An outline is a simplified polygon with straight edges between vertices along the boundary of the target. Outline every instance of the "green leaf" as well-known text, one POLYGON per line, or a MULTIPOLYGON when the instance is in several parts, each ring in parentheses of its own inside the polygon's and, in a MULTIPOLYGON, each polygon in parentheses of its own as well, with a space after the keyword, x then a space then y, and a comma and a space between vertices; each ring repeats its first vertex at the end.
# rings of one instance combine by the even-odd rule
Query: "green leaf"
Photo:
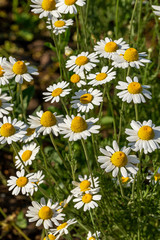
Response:
POLYGON ((106 117, 102 117, 101 122, 102 126, 103 125, 111 124, 113 121, 113 117, 109 116, 104 116, 106 117))
POLYGON ((56 52, 56 48, 49 42, 45 42, 44 45, 52 50, 56 52))
POLYGON ((27 221, 24 216, 24 214, 22 211, 20 212, 19 213, 16 220, 16 225, 19 227, 23 229, 27 227, 27 221))

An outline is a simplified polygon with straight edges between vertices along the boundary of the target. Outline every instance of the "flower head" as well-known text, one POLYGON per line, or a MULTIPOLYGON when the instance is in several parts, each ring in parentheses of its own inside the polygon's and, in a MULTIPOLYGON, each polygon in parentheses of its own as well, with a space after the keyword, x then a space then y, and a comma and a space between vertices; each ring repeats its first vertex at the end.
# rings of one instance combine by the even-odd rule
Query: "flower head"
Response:
POLYGON ((5 115, 9 115, 9 112, 13 110, 13 104, 9 103, 9 102, 12 98, 11 96, 7 96, 7 95, 6 93, 2 94, 2 90, 0 88, 0 118, 1 118, 5 115))
POLYGON ((47 28, 52 30, 55 35, 61 34, 66 31, 66 29, 73 25, 73 20, 71 19, 66 20, 62 19, 52 18, 52 19, 47 21, 47 28))
POLYGON ((77 10, 76 5, 81 7, 85 5, 86 4, 86 0, 58 0, 58 4, 57 2, 56 7, 57 7, 59 12, 65 14, 69 13, 71 14, 75 13, 73 14, 77 14, 77 10))

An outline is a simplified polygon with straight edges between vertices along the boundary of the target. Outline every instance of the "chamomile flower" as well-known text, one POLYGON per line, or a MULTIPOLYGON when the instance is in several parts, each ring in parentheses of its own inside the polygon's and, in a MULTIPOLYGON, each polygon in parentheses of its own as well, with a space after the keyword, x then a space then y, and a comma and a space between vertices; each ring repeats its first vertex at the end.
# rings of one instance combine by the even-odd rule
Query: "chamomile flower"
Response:
POLYGON ((101 71, 102 72, 98 72, 94 74, 89 74, 87 77, 88 80, 92 80, 87 84, 94 86, 96 86, 104 84, 111 81, 111 80, 115 79, 116 72, 111 70, 113 70, 113 68, 109 69, 109 68, 110 67, 106 66, 102 68, 101 71))
POLYGON ((52 231, 55 236, 56 234, 58 238, 63 235, 67 235, 69 233, 68 228, 69 226, 74 224, 78 222, 75 220, 75 218, 72 219, 70 219, 66 222, 59 224, 56 229, 50 229, 51 233, 52 231))
POLYGON ((64 118, 64 123, 60 123, 59 125, 61 132, 61 134, 65 134, 64 138, 69 138, 69 141, 76 141, 83 138, 83 139, 87 139, 87 137, 91 136, 91 133, 99 133, 100 125, 94 125, 94 123, 98 121, 98 118, 94 119, 94 118, 85 119, 85 116, 81 116, 79 113, 77 116, 72 115, 71 117, 67 115, 66 118, 65 120, 64 118))
POLYGON ((11 120, 11 117, 8 117, 4 116, 3 118, 3 122, 0 122, 0 143, 3 144, 7 142, 9 144, 13 143, 11 142, 16 142, 22 139, 26 133, 26 125, 21 121, 16 120, 18 119, 11 120))
POLYGON ((29 66, 30 63, 26 63, 23 61, 18 61, 14 58, 10 56, 9 59, 10 62, 6 61, 4 63, 5 74, 4 75, 8 78, 14 78, 15 76, 15 81, 18 83, 22 84, 23 83, 23 79, 27 81, 28 82, 29 82, 34 79, 33 78, 31 75, 36 75, 40 74, 38 73, 36 68, 29 66))
POLYGON ((36 129, 38 133, 43 133, 43 135, 46 135, 51 133, 51 132, 56 136, 58 136, 59 132, 59 123, 63 121, 62 119, 62 115, 57 116, 57 115, 56 111, 53 115, 53 113, 49 111, 42 112, 44 111, 41 111, 36 113, 38 117, 37 117, 30 115, 28 121, 30 125, 30 128, 36 129))
POLYGON ((22 141, 25 143, 32 141, 34 139, 39 137, 39 133, 37 133, 36 129, 32 128, 31 128, 27 125, 26 133, 23 138, 22 141))
POLYGON ((31 0, 34 5, 29 5, 34 9, 30 10, 36 14, 40 14, 39 17, 39 18, 48 17, 52 17, 57 18, 61 17, 61 15, 59 11, 57 10, 56 5, 57 0, 31 0))
POLYGON ((73 195, 70 195, 66 198, 68 199, 64 199, 66 200, 60 202, 59 204, 61 208, 57 211, 59 211, 62 212, 64 208, 66 208, 67 207, 69 202, 70 202, 73 197, 73 195))
POLYGON ((52 240, 56 240, 58 238, 50 232, 49 232, 48 236, 43 238, 43 240, 48 240, 46 239, 52 240), (48 237, 48 238, 47 239, 47 237, 48 237))
MULTIPOLYGON (((123 175, 120 179, 121 182, 124 188, 125 186, 126 188, 131 186, 131 182, 132 184, 135 180, 135 176, 136 175, 132 174, 129 173, 127 177, 123 177, 123 175)), ((119 179, 117 179, 117 183, 119 186, 120 182, 119 184, 119 179)))
POLYGON ((61 34, 66 31, 66 29, 73 25, 73 20, 71 19, 66 20, 62 19, 60 19, 52 18, 52 24, 49 19, 47 22, 48 25, 47 28, 53 30, 53 33, 56 35, 61 34))
POLYGON ((29 175, 26 175, 25 177, 25 172, 23 168, 21 171, 17 171, 16 173, 17 177, 15 176, 10 176, 10 178, 7 182, 7 186, 9 186, 9 191, 12 191, 12 195, 17 195, 21 192, 23 194, 29 193, 28 192, 28 188, 32 186, 32 184, 30 180, 29 175))
POLYGON ((85 5, 86 4, 86 0, 58 0, 58 4, 57 2, 56 7, 57 7, 59 12, 65 14, 69 13, 71 14, 75 13, 73 14, 77 14, 77 10, 76 5, 81 7, 85 5))
POLYGON ((87 236, 87 240, 100 240, 100 237, 101 233, 99 231, 95 231, 97 232, 93 234, 89 231, 87 236))
POLYGON ((99 106, 103 100, 101 91, 96 89, 90 88, 89 90, 83 89, 85 90, 80 90, 77 92, 75 92, 75 95, 77 96, 74 96, 71 98, 76 100, 71 101, 71 104, 74 104, 70 107, 77 109, 78 112, 89 112, 89 110, 94 108, 94 105, 99 106))
POLYGON ((8 97, 6 93, 4 94, 2 94, 2 90, 0 88, 0 117, 1 119, 4 115, 8 115, 11 110, 12 112, 13 108, 13 104, 9 103, 9 101, 13 98, 9 96, 8 97))
POLYGON ((86 191, 84 194, 79 196, 74 199, 73 198, 73 202, 75 202, 77 203, 73 206, 77 209, 81 209, 79 208, 83 207, 83 210, 86 211, 91 209, 95 209, 93 208, 98 207, 98 205, 96 201, 100 201, 102 196, 98 194, 95 193, 97 192, 86 191))
POLYGON ((124 147, 120 150, 118 145, 116 141, 113 141, 113 150, 111 147, 107 146, 104 148, 106 149, 100 148, 100 152, 104 154, 106 156, 99 156, 98 158, 98 162, 103 164, 101 166, 101 167, 103 170, 104 168, 107 173, 112 171, 112 176, 115 177, 118 175, 119 171, 121 172, 122 176, 126 178, 128 175, 127 171, 132 172, 130 173, 136 174, 138 170, 138 168, 134 165, 132 164, 136 164, 140 162, 136 156, 137 155, 129 155, 131 149, 129 146, 128 148, 124 147))
POLYGON ((3 64, 4 66, 4 62, 6 62, 6 58, 4 58, 0 57, 0 86, 3 85, 5 85, 9 83, 8 79, 5 75, 5 71, 3 67, 4 67, 3 64))
POLYGON ((110 38, 106 37, 105 40, 99 40, 101 41, 97 42, 97 45, 95 45, 94 49, 96 53, 100 55, 100 57, 109 58, 107 59, 112 59, 113 56, 118 54, 121 54, 122 51, 120 50, 125 50, 130 47, 129 46, 123 39, 124 38, 117 39, 119 40, 114 40, 114 41, 110 38))
POLYGON ((31 183, 33 184, 28 187, 27 188, 27 189, 31 196, 33 195, 33 193, 38 191, 38 186, 42 184, 44 181, 45 174, 44 176, 42 171, 39 171, 35 173, 31 173, 27 175, 31 178, 30 179, 31 183))
MULTIPOLYGON (((30 165, 31 165, 33 160, 35 160, 36 156, 39 151, 40 147, 35 143, 30 143, 32 144, 24 145, 22 149, 22 150, 19 151, 19 155, 21 158, 25 166, 30 165)), ((23 169, 24 167, 21 161, 17 155, 15 158, 16 159, 16 163, 15 164, 16 168, 20 168, 23 169)))
POLYGON ((47 229, 53 226, 53 222, 56 226, 60 225, 58 221, 62 221, 64 218, 65 214, 61 213, 60 214, 57 210, 59 209, 58 203, 56 203, 52 204, 52 200, 50 198, 46 204, 46 202, 44 198, 41 198, 40 204, 39 202, 33 201, 32 202, 33 208, 31 205, 28 209, 26 216, 29 217, 29 222, 33 222, 37 221, 36 226, 39 227, 42 223, 45 229, 47 229))
POLYGON ((131 124, 132 129, 126 129, 125 132, 128 136, 127 139, 130 143, 129 144, 134 151, 140 151, 144 150, 144 152, 145 154, 150 153, 160 148, 159 144, 160 142, 160 126, 156 127, 155 124, 152 123, 152 120, 145 121, 144 120, 142 124, 141 122, 132 120, 130 126, 131 124))
POLYGON ((70 79, 70 83, 71 82, 76 85, 76 86, 80 88, 81 87, 83 86, 81 85, 86 85, 85 78, 85 76, 83 72, 82 72, 78 74, 75 74, 71 75, 70 79))
POLYGON ((144 66, 144 64, 152 62, 144 57, 148 56, 147 55, 145 52, 139 53, 138 52, 135 48, 129 48, 125 51, 123 51, 119 56, 118 54, 113 57, 113 60, 112 65, 115 67, 124 69, 129 67, 134 67, 138 69, 141 67, 139 66, 144 66))
POLYGON ((77 187, 75 188, 70 192, 75 196, 82 195, 84 193, 89 190, 90 191, 92 192, 92 190, 94 191, 98 189, 99 187, 99 177, 93 177, 94 184, 93 186, 92 178, 90 177, 88 178, 86 174, 83 178, 80 174, 78 177, 78 178, 80 182, 72 181, 72 184, 77 187))
MULTIPOLYGON (((160 6, 154 5, 152 5, 152 8, 157 11, 153 11, 155 15, 160 16, 160 6)), ((160 17, 159 18, 160 20, 160 17)))
POLYGON ((117 89, 122 90, 122 91, 117 94, 118 97, 122 99, 123 103, 124 102, 130 103, 132 101, 136 104, 138 104, 142 102, 145 103, 146 101, 144 97, 151 99, 151 92, 145 89, 147 89, 151 87, 147 85, 142 85, 138 82, 138 78, 136 77, 133 78, 133 82, 132 79, 130 77, 126 77, 127 82, 125 82, 119 81, 118 84, 120 84, 116 86, 117 89))
POLYGON ((152 182, 152 184, 156 184, 158 182, 160 185, 160 167, 156 173, 155 173, 149 170, 149 172, 148 170, 149 174, 146 178, 149 182, 152 182))
POLYGON ((73 71, 72 70, 77 74, 81 73, 85 71, 88 72, 95 67, 96 67, 96 63, 100 62, 99 61, 97 58, 97 54, 93 53, 89 54, 88 52, 83 52, 77 56, 71 56, 69 60, 68 60, 66 64, 66 68, 69 68, 69 71, 73 71))
POLYGON ((44 92, 43 95, 46 96, 42 98, 46 101, 45 102, 52 100, 51 101, 51 103, 55 102, 59 102, 60 101, 60 97, 63 97, 69 94, 71 90, 72 89, 67 89, 67 88, 69 84, 70 83, 68 83, 64 81, 60 82, 59 82, 56 84, 50 85, 47 89, 48 92, 44 92))

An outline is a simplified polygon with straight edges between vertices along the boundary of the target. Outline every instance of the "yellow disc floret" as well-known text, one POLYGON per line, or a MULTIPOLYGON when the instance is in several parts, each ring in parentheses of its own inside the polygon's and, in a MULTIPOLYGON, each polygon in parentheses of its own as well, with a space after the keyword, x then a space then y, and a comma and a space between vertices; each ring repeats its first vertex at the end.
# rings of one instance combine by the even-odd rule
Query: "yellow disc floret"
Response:
POLYGON ((74 83, 78 83, 80 80, 80 76, 77 74, 73 74, 70 79, 71 82, 74 83))
POLYGON ((137 61, 139 59, 139 55, 137 50, 134 48, 129 48, 125 51, 124 55, 124 59, 128 62, 130 62, 137 61))
POLYGON ((20 75, 21 75, 27 72, 27 68, 24 62, 22 61, 18 61, 13 65, 13 69, 12 69, 15 74, 20 75))
POLYGON ((123 183, 127 183, 129 181, 129 177, 121 177, 121 182, 123 183))
POLYGON ((56 0, 43 0, 42 3, 42 8, 47 11, 51 11, 55 9, 56 2, 54 1, 56 0))
POLYGON ((31 156, 32 155, 32 151, 28 150, 27 150, 25 151, 24 151, 21 157, 24 162, 26 162, 31 156))
POLYGON ((148 140, 153 139, 155 134, 154 133, 153 129, 149 126, 143 126, 139 129, 138 133, 138 137, 143 140, 148 140))
POLYGON ((93 100, 93 96, 91 94, 87 93, 88 94, 83 94, 80 98, 80 102, 83 104, 87 104, 91 102, 93 100))
POLYGON ((117 48, 118 50, 118 45, 114 42, 108 42, 105 46, 104 50, 107 52, 111 53, 112 52, 116 52, 117 48))
POLYGON ((38 214, 40 218, 44 220, 52 218, 53 214, 53 212, 51 208, 47 206, 43 206, 39 211, 38 214))
POLYGON ((100 73, 96 75, 96 79, 97 81, 101 81, 105 79, 107 76, 107 74, 105 73, 100 73))
POLYGON ((11 135, 15 134, 16 131, 13 125, 9 123, 6 123, 2 125, 0 129, 0 132, 1 136, 6 137, 13 136, 11 135))
POLYGON ((66 222, 62 224, 57 227, 57 230, 60 230, 65 228, 68 224, 67 222, 66 222))
POLYGON ((97 239, 91 236, 88 240, 95 240, 97 239))
POLYGON ((54 26, 58 28, 60 28, 64 26, 65 26, 66 22, 65 24, 65 21, 61 20, 57 20, 59 21, 54 22, 54 26))
POLYGON ((35 131, 35 129, 28 128, 26 131, 27 131, 26 136, 31 136, 35 131))
POLYGON ((92 201, 92 195, 90 194, 86 194, 82 196, 82 200, 84 203, 88 203, 92 201))
POLYGON ((83 192, 89 190, 89 188, 91 184, 91 182, 87 180, 85 180, 81 182, 80 185, 80 190, 83 192))
POLYGON ((119 151, 115 152, 111 157, 111 160, 112 164, 116 166, 117 167, 123 167, 127 164, 128 160, 128 159, 125 153, 121 151, 119 151))
POLYGON ((77 0, 65 0, 65 2, 64 0, 65 4, 69 6, 74 4, 77 0))
POLYGON ((59 96, 63 91, 62 88, 58 88, 52 91, 52 96, 55 97, 59 96))
POLYGON ((40 121, 41 125, 43 125, 45 127, 50 127, 55 125, 56 123, 56 118, 52 112, 48 111, 47 111, 43 113, 41 118, 40 121))
MULTIPOLYGON (((56 238, 53 234, 49 234, 48 237, 49 240, 55 240, 56 238)), ((47 240, 46 236, 44 239, 43 237, 43 240, 47 240)))
POLYGON ((88 59, 86 56, 81 56, 77 57, 77 58, 75 62, 76 65, 81 66, 87 64, 89 60, 88 59))
POLYGON ((2 77, 4 73, 3 70, 3 69, 0 65, 0 77, 2 77))
POLYGON ((76 133, 82 132, 86 130, 87 128, 87 124, 85 120, 81 117, 79 116, 77 116, 72 120, 71 125, 71 130, 76 133))
POLYGON ((131 82, 128 86, 128 92, 131 94, 137 94, 142 92, 142 87, 140 83, 136 82, 131 82))
POLYGON ((155 181, 159 181, 160 179, 160 173, 158 173, 154 175, 154 177, 155 181))
POLYGON ((28 182, 28 181, 27 177, 19 177, 16 181, 16 185, 19 187, 24 187, 28 182))

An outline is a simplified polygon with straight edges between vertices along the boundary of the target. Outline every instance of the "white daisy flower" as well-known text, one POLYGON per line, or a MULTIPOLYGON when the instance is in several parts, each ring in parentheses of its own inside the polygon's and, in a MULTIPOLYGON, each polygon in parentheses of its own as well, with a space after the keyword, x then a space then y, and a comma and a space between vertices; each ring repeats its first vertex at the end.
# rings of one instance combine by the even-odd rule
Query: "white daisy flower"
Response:
MULTIPOLYGON (((154 5, 152 5, 152 8, 157 11, 153 11, 155 15, 160 16, 160 6, 154 5)), ((160 17, 159 18, 160 20, 160 17)))
POLYGON ((36 14, 40 14, 39 17, 39 18, 48 17, 52 17, 57 18, 61 17, 61 15, 59 11, 57 10, 56 5, 57 0, 31 0, 34 5, 29 5, 34 9, 30 10, 36 14))
POLYGON ((28 187, 27 188, 27 189, 31 196, 33 195, 33 193, 38 191, 38 186, 42 184, 44 182, 43 178, 44 180, 45 174, 44 176, 42 171, 39 171, 35 173, 31 173, 27 175, 31 178, 30 179, 31 183, 33 184, 28 187))
POLYGON ((106 66, 102 68, 101 71, 102 72, 98 72, 95 74, 89 74, 87 77, 87 79, 92 80, 87 84, 94 86, 96 86, 104 84, 111 81, 111 80, 115 79, 116 72, 111 70, 113 70, 113 68, 109 69, 109 68, 110 67, 106 66))
POLYGON ((149 171, 148 170, 149 174, 146 178, 150 183, 151 181, 153 185, 157 183, 157 181, 160 185, 160 167, 157 172, 158 173, 153 174, 155 173, 150 170, 149 171))
MULTIPOLYGON (((19 151, 19 155, 24 163, 25 166, 31 165, 33 160, 35 160, 36 156, 39 151, 40 147, 35 143, 31 143, 27 145, 24 145, 22 149, 22 150, 19 151)), ((21 161, 18 156, 15 156, 16 161, 15 164, 16 168, 20 168, 23 169, 24 167, 21 161)))
POLYGON ((32 128, 33 129, 29 128, 28 124, 27 127, 26 132, 27 132, 24 136, 22 140, 25 144, 26 143, 32 141, 34 139, 39 137, 39 133, 37 133, 36 129, 32 128))
POLYGON ((126 77, 127 82, 119 81, 118 84, 120 84, 116 86, 117 89, 122 90, 122 91, 117 94, 118 97, 122 99, 123 103, 124 102, 130 103, 132 101, 135 103, 133 104, 138 104, 142 102, 145 103, 146 101, 144 97, 151 99, 151 92, 145 89, 147 89, 151 87, 147 85, 142 85, 138 82, 138 78, 136 76, 133 78, 133 82, 132 79, 130 77, 126 77))
POLYGON ((51 132, 56 136, 58 136, 59 132, 59 123, 63 121, 62 119, 62 115, 57 116, 57 115, 56 111, 53 115, 53 113, 49 111, 42 112, 44 111, 41 111, 36 113, 38 117, 37 117, 30 115, 30 119, 28 119, 28 123, 30 124, 30 128, 36 128, 36 131, 39 133, 43 133, 43 135, 46 135, 51 133, 51 132))
MULTIPOLYGON (((131 183, 133 183, 135 178, 135 176, 136 175, 132 174, 129 173, 127 177, 123 177, 123 175, 120 179, 121 182, 124 188, 125 186, 126 188, 131 186, 131 183)), ((119 179, 117 179, 117 183, 119 186, 120 182, 119 184, 119 179)), ((115 181, 115 178, 114 179, 115 181)))
POLYGON ((140 151, 144 150, 144 152, 145 154, 150 153, 160 148, 159 144, 160 142, 160 126, 156 127, 155 124, 152 123, 152 120, 144 121, 141 123, 138 121, 136 121, 132 120, 130 125, 134 129, 127 129, 126 128, 125 133, 130 136, 126 139, 130 142, 129 144, 134 151, 140 151))
POLYGON ((40 74, 38 73, 36 68, 29 66, 30 63, 24 63, 24 61, 18 61, 14 58, 10 56, 9 58, 10 62, 6 61, 4 63, 5 74, 4 75, 8 78, 14 78, 15 76, 15 81, 18 83, 22 84, 23 83, 23 79, 27 81, 28 82, 29 82, 34 79, 33 78, 31 75, 36 75, 40 74))
POLYGON ((9 186, 9 191, 12 191, 12 195, 17 195, 21 192, 23 194, 28 194, 28 188, 32 186, 32 184, 30 180, 29 175, 26 175, 25 177, 25 172, 23 168, 21 171, 17 171, 16 173, 17 177, 13 176, 12 177, 11 175, 9 180, 7 180, 7 186, 9 186))
POLYGON ((125 50, 130 47, 129 46, 123 39, 124 38, 117 39, 119 40, 114 40, 114 41, 110 38, 106 37, 105 40, 100 40, 99 43, 98 41, 96 46, 95 44, 94 50, 96 53, 100 55, 100 57, 109 58, 107 59, 112 59, 113 56, 118 54, 121 54, 122 50, 125 50))
POLYGON ((8 117, 4 116, 3 118, 3 122, 0 122, 0 143, 3 144, 7 142, 9 144, 13 143, 11 142, 16 142, 22 139, 26 133, 26 126, 23 121, 19 121, 16 119, 11 120, 11 117, 8 117))
POLYGON ((91 209, 95 209, 93 208, 98 207, 98 205, 96 201, 100 201, 102 196, 101 195, 97 195, 95 191, 95 193, 88 191, 86 192, 84 192, 86 193, 82 195, 77 197, 74 199, 73 198, 73 202, 75 202, 77 203, 73 206, 77 209, 79 209, 84 206, 83 210, 86 211, 91 209))
POLYGON ((77 109, 78 112, 89 112, 89 110, 94 108, 94 105, 99 106, 103 100, 103 99, 101 91, 96 89, 90 88, 89 90, 83 89, 85 90, 80 90, 77 92, 75 92, 75 95, 77 96, 72 96, 72 99, 76 99, 70 102, 72 103, 70 104, 74 104, 70 107, 77 109))
POLYGON ((100 240, 101 233, 99 231, 95 231, 97 232, 93 234, 89 231, 87 236, 87 240, 100 240))
POLYGON ((66 20, 62 19, 51 18, 53 19, 50 21, 49 19, 47 22, 48 25, 47 28, 53 30, 53 33, 56 35, 61 34, 66 31, 66 29, 73 25, 73 20, 71 19, 66 20), (50 22, 52 21, 52 23, 50 22))
POLYGON ((88 52, 83 52, 77 56, 72 56, 71 55, 70 60, 68 60, 66 64, 66 68, 69 68, 69 71, 73 70, 76 74, 77 74, 81 73, 85 71, 88 72, 95 67, 96 67, 96 64, 94 64, 99 62, 97 55, 98 54, 93 53, 89 54, 88 52))
POLYGON ((69 141, 76 141, 83 138, 83 139, 87 139, 88 136, 91 136, 91 133, 99 133, 100 125, 94 125, 94 123, 98 121, 98 118, 94 119, 95 118, 90 118, 86 120, 85 121, 85 116, 81 116, 79 113, 77 116, 72 115, 71 117, 67 115, 66 118, 65 120, 64 118, 64 123, 60 123, 59 125, 61 132, 59 133, 64 134, 65 134, 64 138, 69 138, 69 141))
POLYGON ((145 58, 143 58, 147 56, 147 54, 145 52, 139 53, 138 52, 135 48, 128 48, 128 49, 119 55, 118 54, 113 57, 113 60, 112 65, 115 67, 124 69, 129 67, 134 67, 138 69, 141 67, 139 66, 145 66, 144 63, 150 63, 151 61, 145 58))
POLYGON ((59 209, 58 203, 56 203, 52 204, 52 200, 50 198, 46 204, 46 202, 44 198, 41 198, 40 204, 39 202, 33 201, 32 202, 33 208, 31 205, 28 209, 26 216, 29 217, 29 222, 33 222, 37 221, 36 226, 39 227, 42 223, 45 229, 47 229, 53 226, 53 222, 57 227, 59 224, 58 220, 59 221, 65 220, 64 219, 65 214, 61 213, 60 213, 56 210, 59 209))
POLYGON ((49 233, 48 236, 43 238, 43 240, 49 240, 47 239, 51 240, 56 240, 58 238, 50 232, 47 233, 49 233), (47 237, 48 237, 49 238, 47 238, 47 237))
POLYGON ((68 228, 69 226, 74 224, 78 222, 75 220, 75 218, 72 219, 70 219, 66 222, 59 224, 56 229, 50 229, 51 233, 52 231, 54 235, 58 235, 57 237, 59 240, 60 236, 65 235, 67 235, 69 233, 68 228))
POLYGON ((70 202, 73 197, 73 195, 70 195, 66 198, 68 199, 64 199, 66 200, 60 202, 59 204, 61 208, 57 211, 59 211, 62 212, 64 208, 66 208, 67 207, 69 202, 70 202))
POLYGON ((136 174, 138 170, 138 168, 132 164, 136 164, 140 162, 139 161, 136 155, 129 155, 131 148, 129 147, 124 147, 120 150, 118 145, 116 141, 113 141, 113 150, 111 147, 107 146, 104 148, 106 149, 100 148, 100 152, 104 154, 106 156, 99 156, 98 158, 98 162, 103 164, 101 166, 101 167, 103 170, 104 168, 107 173, 112 171, 112 176, 115 177, 118 175, 119 171, 121 172, 122 176, 126 178, 128 175, 127 171, 132 172, 130 173, 136 174))
POLYGON ((86 85, 85 78, 85 76, 83 72, 82 72, 78 74, 73 74, 70 78, 70 82, 74 83, 76 86, 80 88, 81 87, 83 86, 81 85, 86 85))
POLYGON ((14 110, 13 109, 13 104, 7 102, 9 101, 13 98, 9 96, 8 97, 6 93, 4 94, 2 94, 2 89, 0 89, 0 117, 1 119, 4 115, 8 115, 10 111, 14 110))
POLYGON ((5 71, 3 67, 5 66, 3 66, 5 61, 6 62, 7 62, 6 58, 4 58, 0 57, 0 86, 3 85, 5 85, 9 83, 8 79, 7 78, 5 75, 5 71))
POLYGON ((72 194, 77 197, 78 195, 82 195, 84 193, 89 190, 90 191, 92 192, 92 190, 94 191, 99 189, 99 177, 93 177, 94 185, 93 187, 93 184, 91 176, 88 178, 85 174, 83 178, 80 174, 78 177, 78 178, 80 182, 72 181, 72 184, 77 187, 75 188, 71 191, 72 194))
POLYGON ((60 97, 63 97, 69 94, 71 90, 72 89, 66 89, 68 86, 70 84, 64 81, 60 82, 59 82, 56 84, 50 85, 47 89, 48 92, 44 92, 43 95, 46 96, 42 98, 46 101, 45 102, 52 100, 51 101, 51 103, 55 102, 59 102, 60 101, 60 97))
POLYGON ((77 10, 76 5, 81 7, 85 5, 86 4, 86 0, 58 0, 58 4, 57 2, 56 7, 57 7, 59 12, 65 14, 69 13, 71 14, 75 13, 73 14, 77 14, 77 10))

